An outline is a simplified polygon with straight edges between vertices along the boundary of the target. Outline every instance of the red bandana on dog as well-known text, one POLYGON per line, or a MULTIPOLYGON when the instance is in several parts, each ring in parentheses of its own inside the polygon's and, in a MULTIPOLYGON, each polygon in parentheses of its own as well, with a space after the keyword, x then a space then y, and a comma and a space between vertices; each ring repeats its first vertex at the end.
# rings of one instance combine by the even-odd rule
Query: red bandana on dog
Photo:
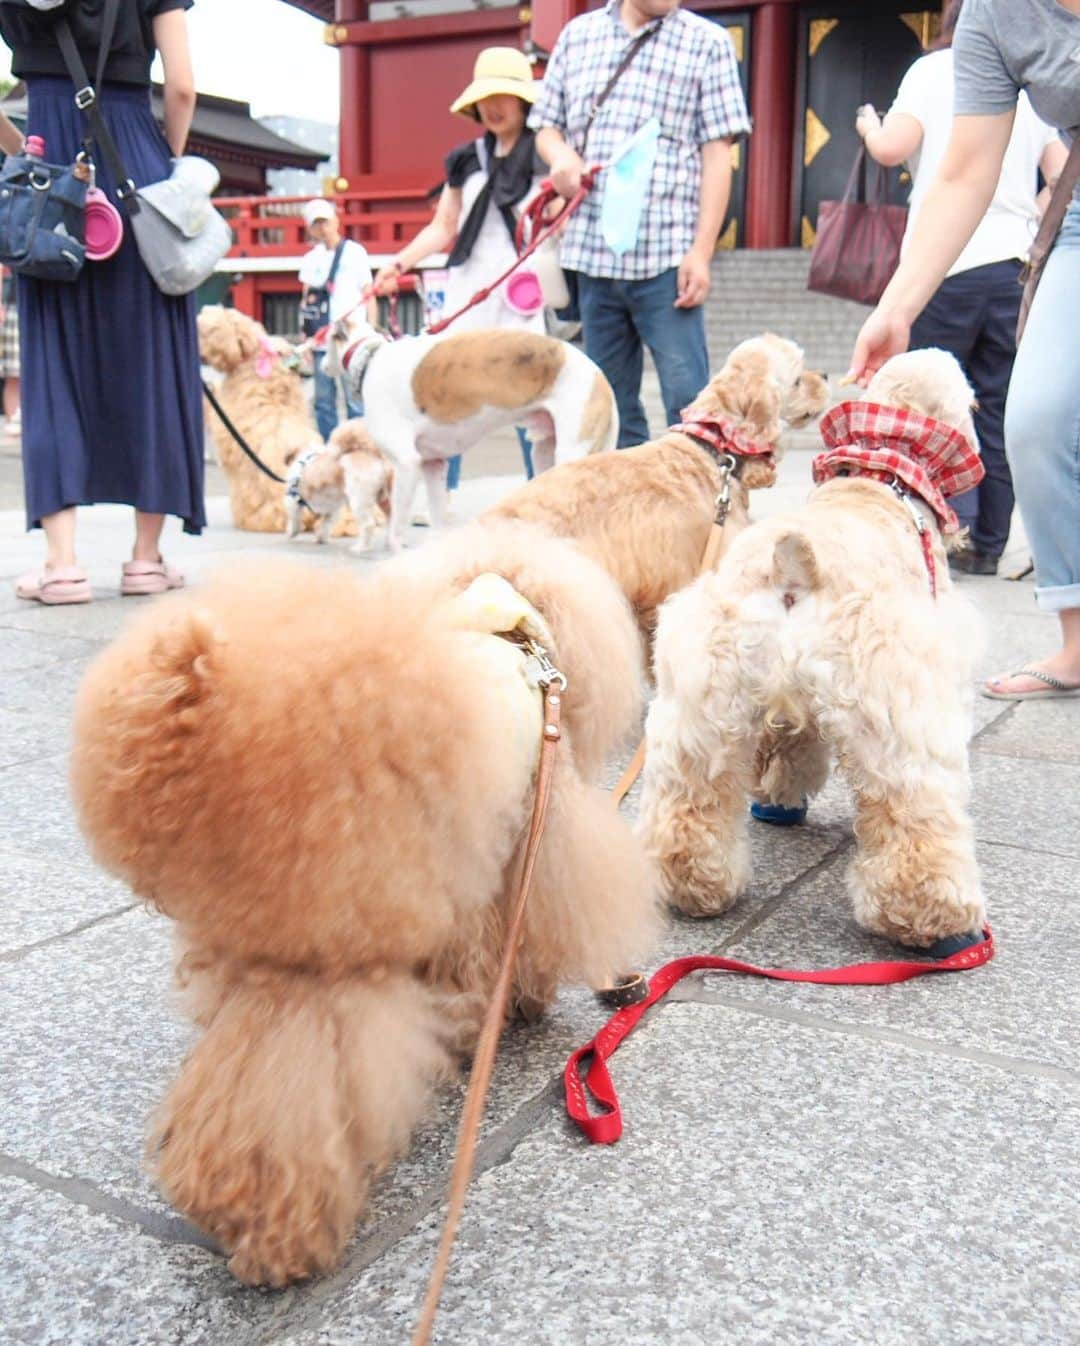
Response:
POLYGON ((753 441, 744 434, 735 420, 720 415, 709 417, 698 417, 684 412, 680 423, 670 428, 675 432, 686 434, 702 441, 716 451, 739 457, 752 457, 772 454, 775 446, 770 443, 753 441))
POLYGON ((864 401, 842 403, 830 410, 820 421, 820 431, 828 451, 815 456, 812 465, 815 484, 837 476, 844 467, 866 474, 896 480, 924 501, 935 514, 944 533, 957 532, 959 525, 956 515, 946 502, 946 497, 956 495, 980 483, 986 472, 980 458, 964 435, 944 423, 915 412, 864 401))

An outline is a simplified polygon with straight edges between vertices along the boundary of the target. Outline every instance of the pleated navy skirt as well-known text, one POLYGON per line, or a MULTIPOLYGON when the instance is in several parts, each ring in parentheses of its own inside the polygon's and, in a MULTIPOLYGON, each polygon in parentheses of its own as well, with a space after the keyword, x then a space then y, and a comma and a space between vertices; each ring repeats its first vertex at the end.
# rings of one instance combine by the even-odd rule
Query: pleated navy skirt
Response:
MULTIPOLYGON (((116 255, 104 262, 87 261, 76 283, 59 283, 17 278, 21 347, 22 439, 28 527, 66 506, 120 502, 145 512, 178 515, 186 532, 199 533, 205 524, 202 401, 194 297, 167 297, 159 291, 143 265, 126 218, 124 240, 116 255)), ((128 174, 139 187, 169 176, 170 150, 151 113, 148 89, 107 84, 101 95, 102 110, 128 174)), ((43 137, 47 162, 70 163, 80 150, 86 127, 67 78, 30 78, 27 133, 43 137)), ((99 149, 95 153, 98 184, 116 204, 113 179, 99 149)))

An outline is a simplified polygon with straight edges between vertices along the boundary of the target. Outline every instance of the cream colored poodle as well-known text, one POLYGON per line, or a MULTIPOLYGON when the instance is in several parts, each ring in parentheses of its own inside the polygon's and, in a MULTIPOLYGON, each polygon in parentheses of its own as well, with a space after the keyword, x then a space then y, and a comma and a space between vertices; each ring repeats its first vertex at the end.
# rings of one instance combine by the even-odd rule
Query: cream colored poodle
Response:
MULTIPOLYGON (((696 578, 709 534, 721 481, 716 453, 687 424, 687 433, 674 426, 656 440, 612 454, 586 458, 545 472, 504 499, 487 517, 514 519, 536 524, 551 533, 577 539, 619 583, 646 630, 651 630, 659 604, 696 578)), ((805 370, 802 349, 784 338, 767 335, 741 343, 684 414, 691 422, 716 423, 723 434, 731 434, 767 452, 740 460, 723 541, 728 542, 748 521, 748 490, 774 485, 783 428, 804 424, 822 412, 828 394, 823 377, 805 370)))
MULTIPOLYGON (((197 323, 202 361, 226 375, 214 392, 223 409, 255 453, 278 477, 285 478, 288 462, 298 454, 322 447, 322 441, 304 396, 301 378, 291 365, 289 342, 269 338, 263 326, 235 309, 207 305, 199 313, 197 323)), ((220 463, 228 478, 232 519, 238 529, 259 532, 284 532, 287 524, 282 485, 263 473, 244 453, 213 408, 206 407, 206 415, 220 463)))
POLYGON ((287 520, 286 533, 291 540, 299 535, 309 514, 313 517, 316 542, 326 544, 336 523, 351 510, 349 531, 357 533, 357 541, 350 550, 357 555, 369 550, 377 533, 388 525, 392 471, 389 461, 374 442, 362 417, 349 419, 335 428, 326 444, 306 451, 290 450, 285 459, 287 469, 284 501, 287 520))
POLYGON ((801 821, 807 799, 823 787, 832 753, 855 791, 857 851, 847 879, 856 919, 866 930, 921 948, 981 929, 985 916, 969 815, 968 741, 974 656, 980 628, 973 608, 952 588, 940 530, 956 528, 944 495, 966 488, 982 476, 970 415, 972 392, 954 358, 941 351, 918 351, 889 360, 871 383, 866 401, 836 407, 821 425, 830 449, 814 461, 819 485, 805 509, 756 524, 738 535, 718 569, 669 601, 660 614, 656 646, 657 696, 649 711, 640 830, 673 904, 691 915, 710 916, 727 910, 750 879, 746 798, 755 795, 758 815, 770 821, 801 821))
POLYGON ((528 828, 542 724, 533 658, 498 632, 538 637, 568 680, 550 810, 514 974, 513 1008, 529 1018, 546 1010, 561 983, 600 984, 647 952, 658 926, 653 879, 638 842, 593 782, 607 757, 637 722, 639 638, 631 613, 610 579, 571 544, 506 525, 466 530, 432 550, 431 570, 364 577, 264 561, 147 611, 91 666, 79 695, 71 776, 83 828, 98 859, 177 925, 182 953, 177 971, 202 1034, 157 1113, 152 1138, 154 1172, 174 1205, 221 1242, 236 1277, 277 1286, 332 1268, 363 1211, 372 1178, 404 1150, 437 1085, 449 1079, 474 1038, 499 965, 503 927, 528 828))

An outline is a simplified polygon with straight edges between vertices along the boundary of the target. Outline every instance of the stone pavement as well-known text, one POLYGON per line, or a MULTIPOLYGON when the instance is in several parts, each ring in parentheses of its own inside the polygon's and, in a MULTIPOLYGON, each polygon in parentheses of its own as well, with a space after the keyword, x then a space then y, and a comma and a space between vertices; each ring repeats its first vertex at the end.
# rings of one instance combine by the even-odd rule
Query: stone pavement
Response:
MULTIPOLYGON (((843 989, 707 976, 686 982, 647 1018, 612 1061, 627 1127, 618 1146, 589 1148, 563 1116, 559 1075, 569 1051, 592 1036, 606 1016, 585 991, 564 991, 546 1022, 507 1031, 436 1340, 449 1346, 712 1346, 1050 1344, 1080 1342, 1078 974, 1080 970, 1080 703, 1014 705, 978 699, 972 761, 979 856, 1000 953, 987 969, 887 988, 843 989)), ((39 558, 10 496, 0 514, 0 1015, 0 1342, 5 1346, 385 1346, 407 1342, 436 1244, 461 1090, 447 1092, 405 1159, 378 1186, 370 1212, 335 1275, 285 1292, 252 1292, 231 1280, 220 1257, 157 1194, 140 1167, 146 1119, 192 1037, 170 1002, 170 928, 88 860, 64 783, 71 702, 84 668, 139 601, 116 596, 129 525, 120 508, 85 511, 80 542, 97 596, 86 608, 36 609, 13 598, 10 579, 39 558)), ((652 965, 689 952, 722 952, 765 965, 816 966, 893 955, 853 925, 842 887, 852 847, 850 799, 834 782, 815 803, 803 829, 755 829, 753 888, 728 916, 709 922, 674 919, 652 965)), ((989 621, 985 674, 1051 650, 1054 626, 1034 609, 1030 582, 963 580, 989 621)), ((204 539, 167 534, 167 554, 197 580, 239 555, 286 551, 284 539, 236 533, 218 496, 204 539)), ((762 514, 803 498, 809 481, 809 450, 793 450, 777 489, 757 502, 762 514)), ((506 474, 465 481, 461 513, 473 513, 512 484, 506 474)), ((292 546, 300 565, 357 565, 342 547, 292 546)), ((502 444, 499 473, 517 470, 512 446, 502 444)))

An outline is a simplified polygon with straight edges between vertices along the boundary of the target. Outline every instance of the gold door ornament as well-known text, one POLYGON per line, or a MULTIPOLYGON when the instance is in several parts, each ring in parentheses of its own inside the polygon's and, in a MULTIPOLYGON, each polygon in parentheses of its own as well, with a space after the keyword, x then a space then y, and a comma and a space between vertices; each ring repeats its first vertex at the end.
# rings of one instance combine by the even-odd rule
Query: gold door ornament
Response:
POLYGON ((809 166, 817 155, 831 139, 831 134, 812 108, 808 107, 805 116, 804 139, 804 155, 803 159, 804 167, 809 166))
POLYGON ((809 30, 809 54, 812 59, 824 41, 827 37, 839 23, 839 18, 819 19, 810 21, 809 30))

